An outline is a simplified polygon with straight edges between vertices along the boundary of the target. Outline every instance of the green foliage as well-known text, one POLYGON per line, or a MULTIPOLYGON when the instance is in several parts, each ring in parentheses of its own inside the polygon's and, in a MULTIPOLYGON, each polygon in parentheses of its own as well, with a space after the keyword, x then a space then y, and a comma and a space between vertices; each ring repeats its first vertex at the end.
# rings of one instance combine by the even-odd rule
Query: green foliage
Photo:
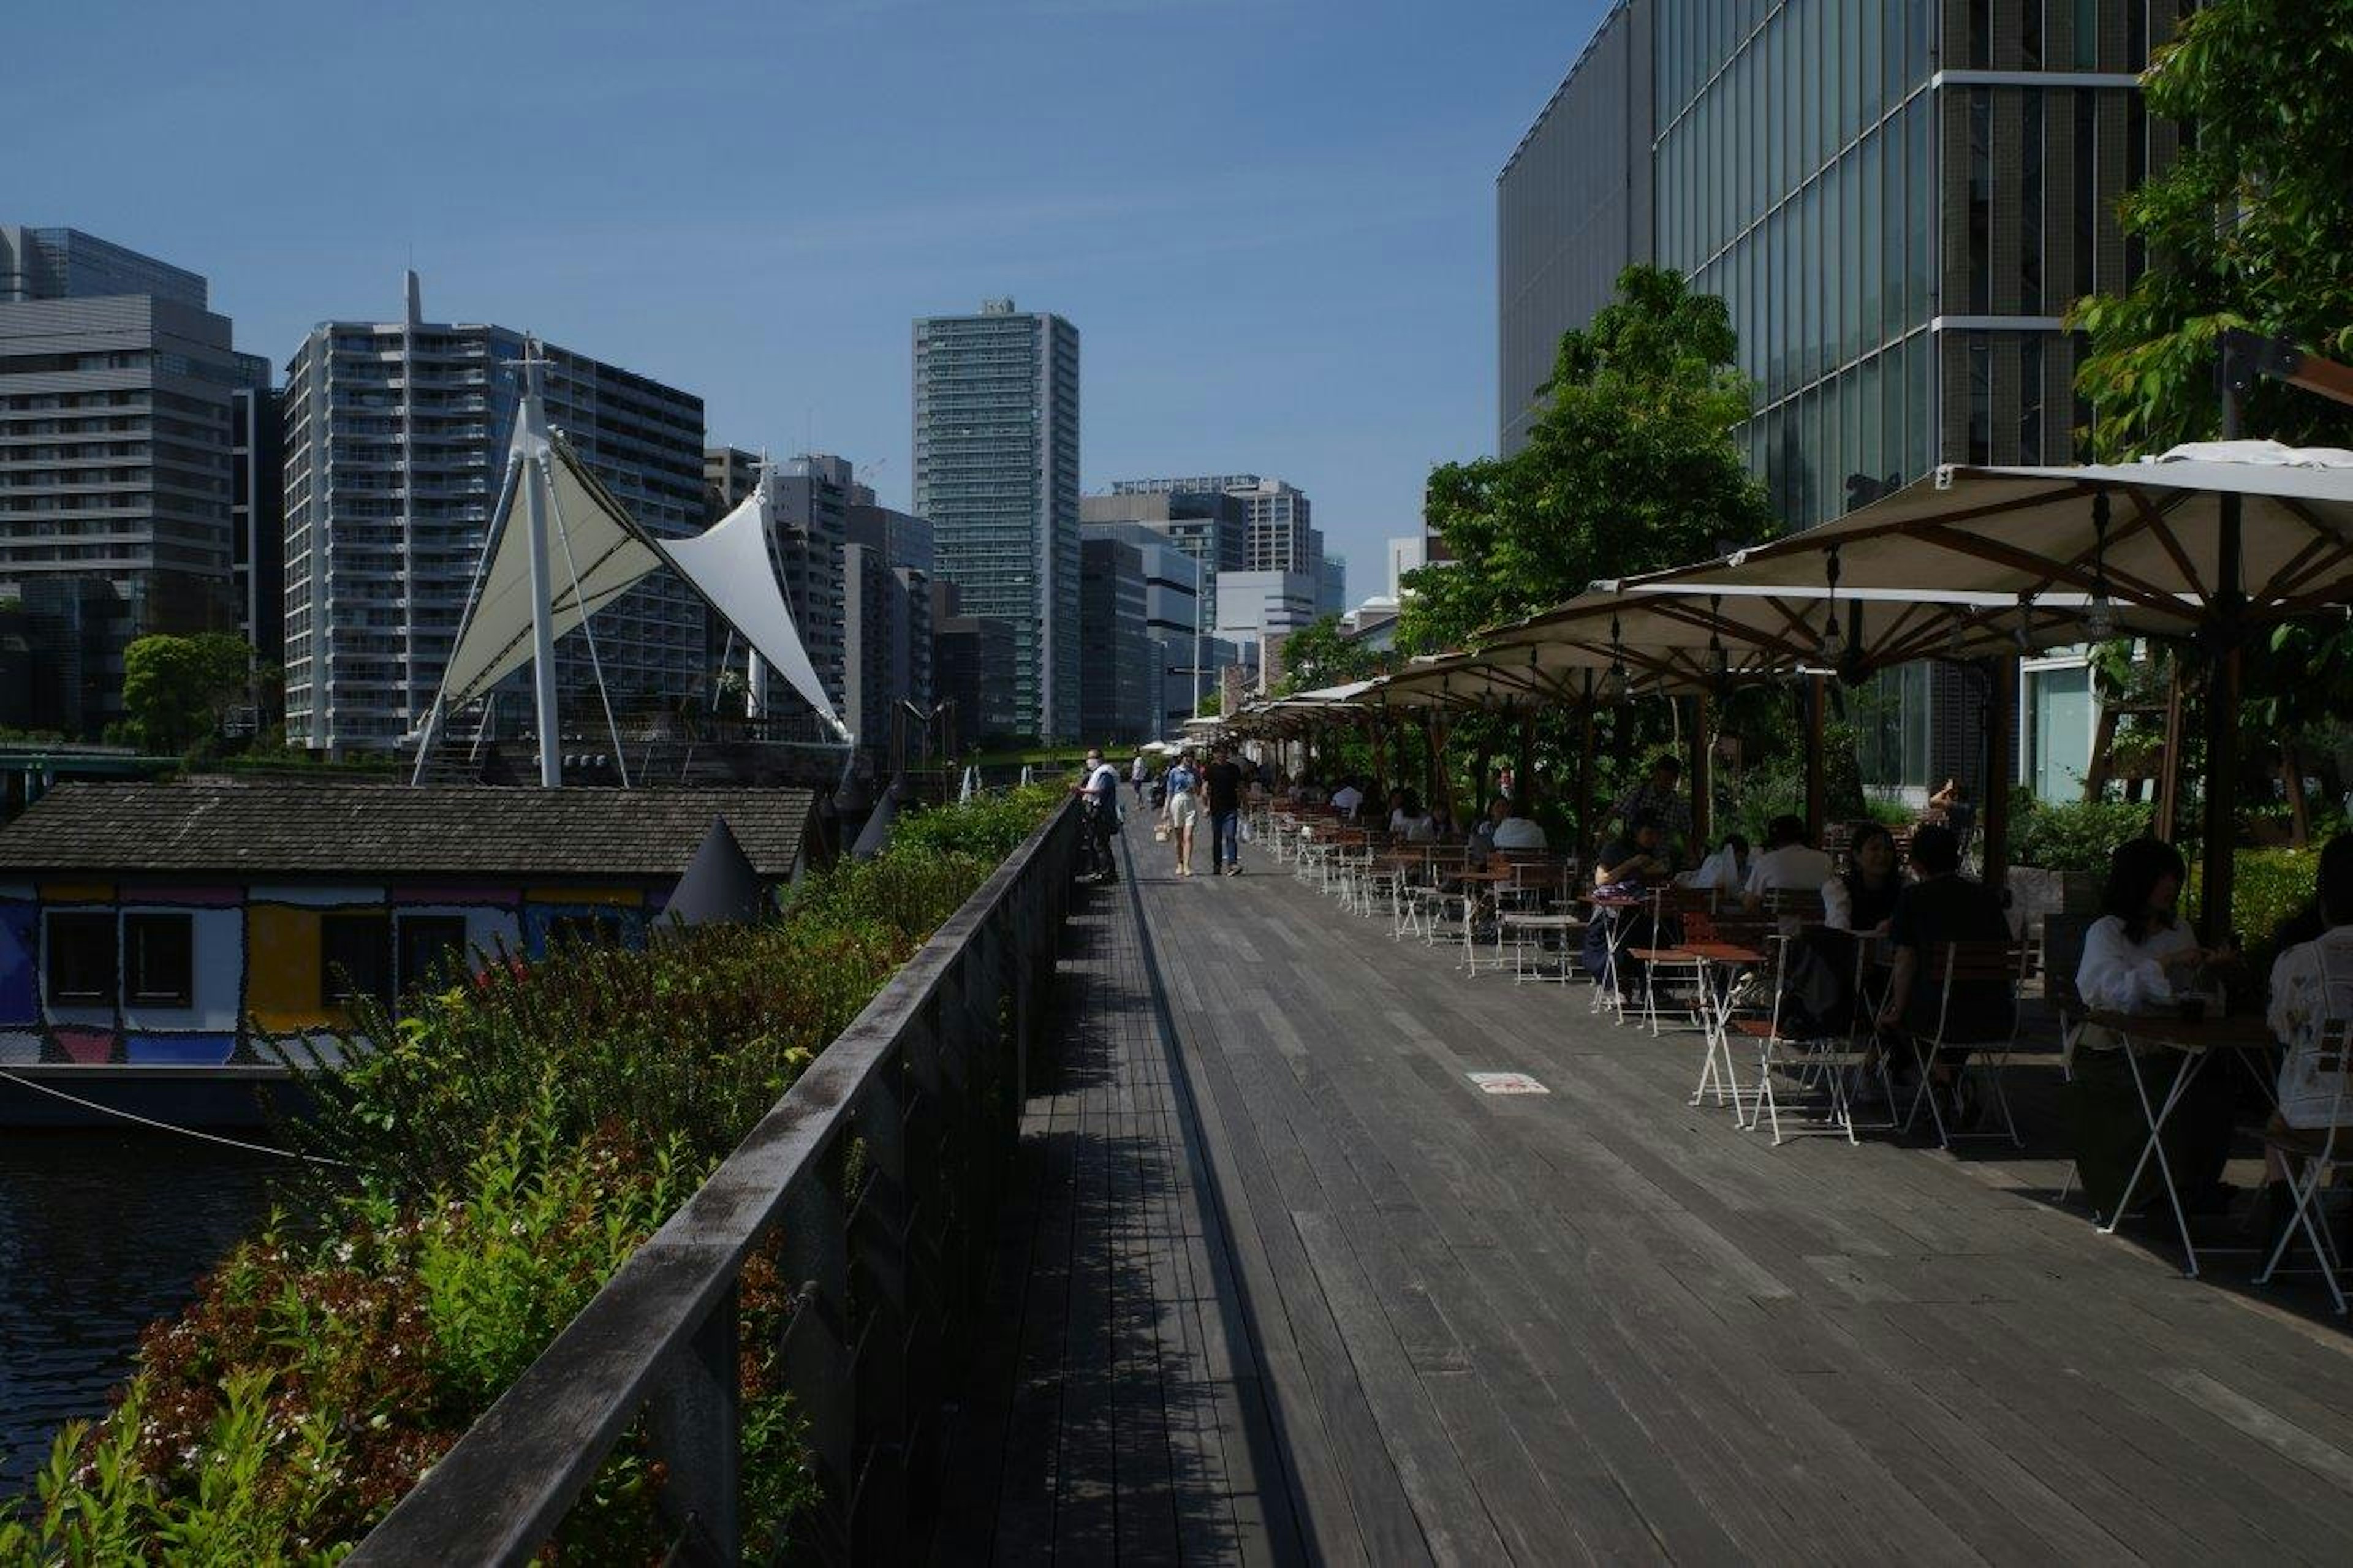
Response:
POLYGON ((149 636, 133 640, 125 650, 123 698, 128 723, 142 746, 160 753, 180 753, 214 734, 227 709, 244 698, 252 677, 253 648, 241 639, 227 634, 206 633, 193 637, 149 636))
POLYGON ((1346 637, 1337 615, 1326 615, 1283 638, 1281 656, 1285 670, 1277 696, 1362 679, 1381 672, 1387 663, 1383 656, 1346 637))
POLYGON ((1718 541, 1758 542, 1775 529, 1762 488, 1747 471, 1729 431, 1750 413, 1752 389, 1733 366, 1737 341, 1722 300, 1691 292, 1683 278, 1670 269, 1637 265, 1620 275, 1617 297, 1585 331, 1565 333, 1542 412, 1524 449, 1511 457, 1442 465, 1432 472, 1426 495, 1426 520, 1444 538, 1453 562, 1411 572, 1397 643, 1401 650, 1420 653, 1468 646, 1480 629, 1539 611, 1582 593, 1591 582, 1714 555, 1718 541))
MULTIPOLYGON (((2248 973, 2258 981, 2264 978, 2281 946, 2276 934, 2283 922, 2312 907, 2316 899, 2319 852, 2316 848, 2241 849, 2235 853, 2232 916, 2234 928, 2244 940, 2248 973)), ((2202 865, 2193 860, 2182 901, 2183 912, 2194 921, 2199 913, 2202 865)))
MULTIPOLYGON (((2280 336, 2335 359, 2353 358, 2353 124, 2344 114, 2345 87, 2353 80, 2353 0, 2211 0, 2185 20, 2176 42, 2158 54, 2145 80, 2149 114, 2196 127, 2174 163, 2119 204, 2123 228, 2148 244, 2151 266, 2123 296, 2094 295, 2078 303, 2073 321, 2091 337, 2077 384, 2094 406, 2095 447, 2106 458, 2152 451, 2216 433, 2214 374, 2220 333, 2233 326, 2280 336)), ((2254 389, 2248 403, 2248 429, 2295 444, 2347 445, 2353 437, 2353 411, 2306 393, 2271 384, 2254 389)))
MULTIPOLYGON (((904 961, 1062 797, 1045 788, 917 815, 888 853, 813 877, 769 922, 675 932, 642 954, 578 948, 531 965, 488 954, 482 971, 409 998, 405 1017, 365 1012, 357 1026, 382 1047, 316 1079, 320 1115, 284 1130, 296 1146, 353 1164, 334 1181, 289 1188, 301 1223, 272 1230, 232 1252, 182 1316, 148 1330, 136 1373, 106 1421, 64 1431, 22 1520, 0 1524, 0 1562, 334 1562, 518 1375, 904 961)), ((744 1505, 754 1552, 765 1559, 816 1494, 800 1417, 784 1389, 779 1346, 794 1300, 771 1246, 748 1260, 740 1279, 744 1505)), ((565 1525, 557 1554, 649 1562, 665 1550, 654 1507, 663 1477, 635 1436, 618 1447, 565 1525)))
POLYGON ((2038 804, 2028 791, 2014 791, 2009 857, 2012 864, 2062 871, 2105 872, 2116 846, 2148 833, 2152 811, 2150 805, 2120 802, 2038 804))

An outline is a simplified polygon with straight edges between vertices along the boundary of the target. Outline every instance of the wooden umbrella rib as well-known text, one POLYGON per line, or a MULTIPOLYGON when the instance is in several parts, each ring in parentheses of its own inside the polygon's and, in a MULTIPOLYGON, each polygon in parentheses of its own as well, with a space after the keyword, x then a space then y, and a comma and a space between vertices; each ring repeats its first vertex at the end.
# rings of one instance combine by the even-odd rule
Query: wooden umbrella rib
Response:
MULTIPOLYGON (((2088 593, 2101 586, 2097 579, 2069 565, 2002 542, 1953 531, 1939 524, 1922 529, 1918 536, 1950 551, 2021 572, 2043 575, 2046 585, 2062 583, 2088 593)), ((2111 574, 2108 585, 2112 593, 2121 585, 2127 591, 2116 595, 2153 610, 2195 619, 2198 614, 2168 595, 2149 592, 2147 585, 2129 582, 2122 584, 2111 574)))

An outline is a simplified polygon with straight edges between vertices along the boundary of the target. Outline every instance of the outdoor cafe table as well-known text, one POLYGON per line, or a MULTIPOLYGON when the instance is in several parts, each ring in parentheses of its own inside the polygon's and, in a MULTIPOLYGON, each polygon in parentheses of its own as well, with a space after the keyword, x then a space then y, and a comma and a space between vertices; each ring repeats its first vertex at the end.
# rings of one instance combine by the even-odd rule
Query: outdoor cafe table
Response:
POLYGON ((1737 991, 1736 977, 1739 972, 1765 964, 1767 954, 1743 943, 1717 941, 1680 942, 1677 949, 1699 961, 1702 971, 1699 987, 1707 1051, 1701 1077, 1689 1103, 1699 1105, 1713 1087, 1718 1104, 1730 1104, 1737 1122, 1742 1117, 1730 1037, 1734 1000, 1737 991))
POLYGON ((1605 954, 1604 970, 1595 1001, 1597 1011, 1605 999, 1617 1010, 1620 1023, 1624 1020, 1623 988, 1620 985, 1617 964, 1618 955, 1629 933, 1627 912, 1648 907, 1653 900, 1641 896, 1620 894, 1586 894, 1580 900, 1596 910, 1598 917, 1604 921, 1605 954))
POLYGON ((2153 1157, 2176 1222, 2186 1258, 2185 1275, 2194 1278, 2200 1273, 2197 1251, 2161 1141, 2162 1129, 2207 1061, 2220 1051, 2236 1056, 2270 1093, 2275 1091, 2262 1065, 2249 1058, 2250 1052, 2267 1051, 2276 1043, 2264 1019, 2250 1016, 2183 1017, 2179 1016, 2092 1011, 2086 1022, 2105 1027, 2119 1037, 2148 1130, 2148 1140, 2124 1188, 2117 1210, 2100 1227, 2104 1234, 2114 1234, 2141 1175, 2153 1157), (2153 1105, 2138 1058, 2144 1048, 2177 1052, 2181 1058, 2162 1100, 2153 1105))

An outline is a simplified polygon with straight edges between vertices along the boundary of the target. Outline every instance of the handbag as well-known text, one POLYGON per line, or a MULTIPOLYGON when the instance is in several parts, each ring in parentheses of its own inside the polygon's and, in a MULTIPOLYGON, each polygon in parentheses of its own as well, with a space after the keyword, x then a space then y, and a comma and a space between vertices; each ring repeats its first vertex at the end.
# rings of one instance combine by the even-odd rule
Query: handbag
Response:
POLYGON ((1154 829, 1154 838, 1155 843, 1165 843, 1168 841, 1170 835, 1170 830, 1166 823, 1156 824, 1154 829))

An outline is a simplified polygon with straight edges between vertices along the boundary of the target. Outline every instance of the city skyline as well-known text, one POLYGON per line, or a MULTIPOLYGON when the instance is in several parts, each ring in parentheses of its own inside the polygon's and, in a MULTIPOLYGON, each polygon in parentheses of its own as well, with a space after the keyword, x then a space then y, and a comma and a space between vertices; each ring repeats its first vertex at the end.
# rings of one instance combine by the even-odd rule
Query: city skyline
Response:
MULTIPOLYGON (((1285 475, 1315 497, 1331 551, 1351 561, 1350 603, 1379 591, 1385 539, 1417 528, 1428 465, 1490 451, 1494 435, 1492 187, 1502 161, 1607 5, 1495 3, 1467 22, 1414 4, 1161 5, 1134 0, 1018 0, 972 6, 892 2, 797 6, 788 19, 708 5, 635 19, 618 6, 572 7, 562 23, 442 5, 367 18, 263 5, 226 22, 160 5, 130 8, 173 75, 13 173, 11 221, 74 226, 205 275, 244 348, 283 368, 319 321, 375 318, 412 264, 448 320, 507 322, 702 395, 712 444, 849 456, 886 504, 906 506, 912 491, 906 322, 1006 294, 1081 323, 1089 336, 1083 492, 1131 473, 1242 470, 1285 475), (427 80, 466 114, 406 118, 396 137, 283 134, 288 123, 343 124, 352 77, 303 63, 343 58, 377 80, 427 80), (242 155, 270 146, 268 179, 233 179, 242 155), (1133 116, 1137 93, 1186 104, 1182 114, 1133 116), (750 86, 790 80, 795 113, 750 86)), ((27 123, 65 124, 118 79, 120 59, 102 37, 58 14, 11 20, 12 61, 0 77, 27 123)))

